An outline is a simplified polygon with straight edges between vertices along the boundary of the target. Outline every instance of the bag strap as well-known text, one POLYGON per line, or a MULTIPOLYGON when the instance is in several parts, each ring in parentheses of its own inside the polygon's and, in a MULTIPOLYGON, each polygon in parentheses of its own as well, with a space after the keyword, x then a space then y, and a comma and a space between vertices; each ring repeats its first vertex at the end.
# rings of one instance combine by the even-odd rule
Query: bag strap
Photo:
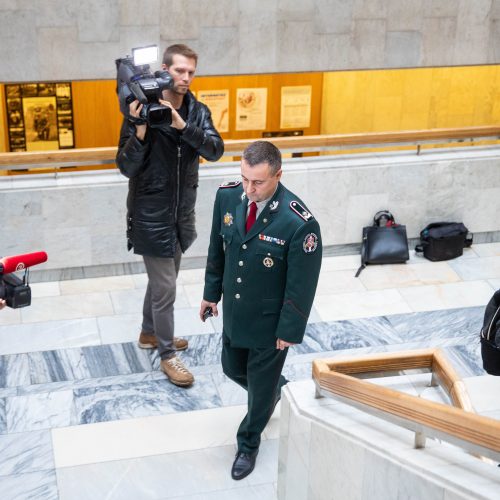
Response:
POLYGON ((415 246, 415 252, 418 254, 423 254, 424 250, 424 246, 428 245, 427 244, 427 242, 422 242, 422 243, 415 246))
POLYGON ((366 241, 367 237, 364 233, 361 249, 361 265, 358 269, 355 275, 356 279, 366 267, 366 241))
POLYGON ((464 247, 468 248, 469 247, 472 245, 473 241, 473 233, 468 232, 465 239, 464 243, 464 247))

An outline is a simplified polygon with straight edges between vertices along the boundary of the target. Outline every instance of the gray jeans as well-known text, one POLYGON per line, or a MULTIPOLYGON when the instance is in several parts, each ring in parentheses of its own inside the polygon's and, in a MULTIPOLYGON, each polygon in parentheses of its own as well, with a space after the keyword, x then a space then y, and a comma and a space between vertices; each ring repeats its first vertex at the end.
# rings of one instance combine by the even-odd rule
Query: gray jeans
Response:
POLYGON ((143 256, 148 278, 148 283, 144 300, 142 331, 149 333, 154 332, 158 342, 158 351, 161 359, 166 359, 173 356, 176 352, 173 345, 174 331, 174 304, 176 296, 176 280, 179 270, 181 258, 181 252, 178 246, 174 258, 165 258, 159 257, 143 256))

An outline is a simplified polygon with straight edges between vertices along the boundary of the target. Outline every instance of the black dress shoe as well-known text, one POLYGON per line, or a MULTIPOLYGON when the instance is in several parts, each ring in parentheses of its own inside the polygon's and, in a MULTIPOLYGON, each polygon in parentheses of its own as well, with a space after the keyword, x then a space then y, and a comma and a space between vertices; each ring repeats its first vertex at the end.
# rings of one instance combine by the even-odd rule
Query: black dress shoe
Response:
POLYGON ((238 451, 235 458, 231 471, 231 477, 235 480, 240 480, 244 478, 250 474, 253 470, 255 466, 258 450, 252 453, 246 453, 238 451))

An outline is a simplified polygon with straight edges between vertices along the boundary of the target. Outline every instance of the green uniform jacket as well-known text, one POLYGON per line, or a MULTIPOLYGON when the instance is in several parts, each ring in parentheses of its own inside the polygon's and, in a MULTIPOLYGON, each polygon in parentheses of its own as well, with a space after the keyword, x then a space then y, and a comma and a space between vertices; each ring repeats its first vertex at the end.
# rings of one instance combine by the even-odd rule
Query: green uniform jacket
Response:
POLYGON ((245 224, 248 201, 243 191, 242 184, 234 182, 221 185, 216 196, 205 278, 204 299, 218 304, 223 294, 223 316, 224 332, 230 340, 233 347, 250 348, 262 348, 275 346, 277 338, 294 343, 302 342, 309 314, 312 306, 321 267, 322 250, 320 228, 318 223, 299 198, 285 188, 281 183, 249 232, 245 235, 245 224))

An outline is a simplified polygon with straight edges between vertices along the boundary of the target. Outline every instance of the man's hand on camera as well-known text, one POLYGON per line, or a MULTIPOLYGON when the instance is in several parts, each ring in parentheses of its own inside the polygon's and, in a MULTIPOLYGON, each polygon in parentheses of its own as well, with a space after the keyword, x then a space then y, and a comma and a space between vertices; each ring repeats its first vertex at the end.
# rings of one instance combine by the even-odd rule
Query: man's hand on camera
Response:
POLYGON ((162 99, 159 99, 159 103, 171 109, 172 113, 172 120, 171 127, 172 127, 178 130, 182 130, 186 127, 186 123, 175 109, 170 102, 162 99))
MULTIPOLYGON (((143 107, 143 105, 138 100, 134 100, 129 106, 129 113, 132 118, 140 119, 140 113, 143 107)), ((136 124, 136 136, 140 141, 144 140, 146 132, 147 126, 146 124, 136 124)))
POLYGON ((0 300, 0 309, 3 309, 6 305, 6 304, 5 300, 1 299, 0 300))

